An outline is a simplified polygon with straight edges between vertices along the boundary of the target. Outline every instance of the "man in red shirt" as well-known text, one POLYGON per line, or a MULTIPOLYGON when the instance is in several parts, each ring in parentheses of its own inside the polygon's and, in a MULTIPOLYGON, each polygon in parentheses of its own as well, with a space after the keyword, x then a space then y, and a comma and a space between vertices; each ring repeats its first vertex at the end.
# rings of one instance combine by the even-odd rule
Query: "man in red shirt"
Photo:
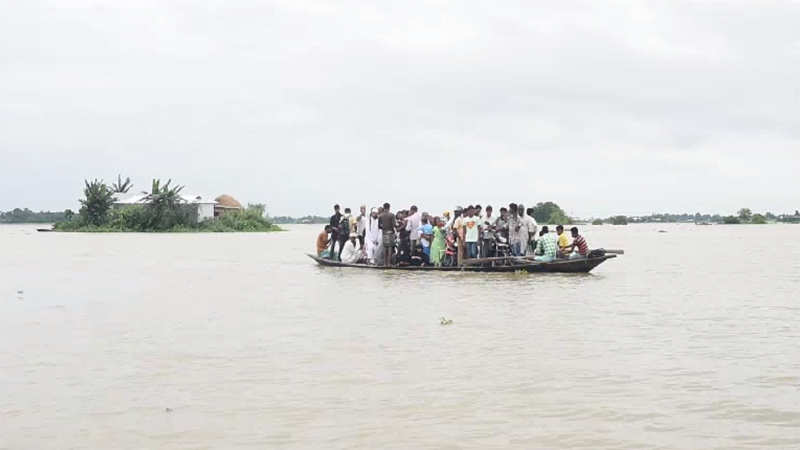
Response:
POLYGON ((568 254, 570 259, 576 258, 587 257, 589 252, 588 244, 585 239, 579 234, 577 226, 570 229, 573 240, 572 244, 569 246, 564 248, 564 254, 568 254))

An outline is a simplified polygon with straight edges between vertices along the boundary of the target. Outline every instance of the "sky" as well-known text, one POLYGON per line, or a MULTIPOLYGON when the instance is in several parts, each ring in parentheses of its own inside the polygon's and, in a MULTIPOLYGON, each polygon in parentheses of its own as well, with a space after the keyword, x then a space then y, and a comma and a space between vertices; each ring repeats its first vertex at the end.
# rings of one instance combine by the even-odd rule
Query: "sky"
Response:
POLYGON ((135 190, 147 189, 152 178, 172 179, 189 193, 215 196, 226 192, 244 202, 265 203, 271 215, 327 214, 335 202, 351 208, 388 202, 400 208, 413 203, 434 214, 457 205, 556 202, 572 215, 586 217, 659 212, 734 212, 742 207, 779 213, 800 209, 800 2, 568 1, 431 1, 69 0, 0 0, 0 210, 22 207, 59 210, 77 208, 85 178, 132 177, 135 190))

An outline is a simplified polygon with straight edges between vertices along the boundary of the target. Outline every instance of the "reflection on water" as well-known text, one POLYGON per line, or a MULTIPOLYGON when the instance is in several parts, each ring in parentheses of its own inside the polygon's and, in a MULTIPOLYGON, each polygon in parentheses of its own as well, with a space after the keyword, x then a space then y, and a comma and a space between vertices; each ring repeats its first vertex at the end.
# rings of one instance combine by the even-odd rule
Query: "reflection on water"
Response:
POLYGON ((0 448, 104 448, 427 447, 646 447, 683 448, 800 446, 800 353, 797 349, 800 273, 799 226, 587 226, 584 234, 594 246, 626 249, 627 255, 605 263, 590 274, 512 274, 391 272, 318 267, 302 254, 312 250, 318 226, 297 226, 283 234, 79 234, 35 233, 30 226, 0 226, 0 325, 4 331, 0 344, 0 448), (764 247, 743 244, 765 240, 786 245, 763 261, 764 247), (441 326, 441 316, 454 320, 452 325, 441 326))

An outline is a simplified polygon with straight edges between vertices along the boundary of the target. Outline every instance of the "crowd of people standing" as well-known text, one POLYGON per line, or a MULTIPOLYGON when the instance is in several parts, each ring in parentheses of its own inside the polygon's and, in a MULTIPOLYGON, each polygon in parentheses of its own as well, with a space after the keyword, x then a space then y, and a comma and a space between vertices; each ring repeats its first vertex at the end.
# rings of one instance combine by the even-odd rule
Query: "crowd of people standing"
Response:
POLYGON ((394 214, 389 203, 385 203, 380 207, 376 207, 367 212, 366 206, 361 206, 358 215, 354 215, 349 207, 341 211, 340 205, 334 205, 334 212, 324 230, 318 235, 316 246, 318 256, 351 264, 359 263, 385 266, 400 265, 423 265, 446 266, 461 265, 467 259, 501 257, 524 257, 543 262, 550 262, 560 258, 585 258, 589 252, 588 244, 575 227, 570 229, 571 239, 566 234, 563 225, 558 225, 554 234, 545 226, 540 228, 533 216, 533 208, 526 208, 521 204, 511 203, 496 214, 492 206, 470 205, 465 208, 456 207, 453 212, 446 211, 439 217, 420 211, 415 204, 394 214))

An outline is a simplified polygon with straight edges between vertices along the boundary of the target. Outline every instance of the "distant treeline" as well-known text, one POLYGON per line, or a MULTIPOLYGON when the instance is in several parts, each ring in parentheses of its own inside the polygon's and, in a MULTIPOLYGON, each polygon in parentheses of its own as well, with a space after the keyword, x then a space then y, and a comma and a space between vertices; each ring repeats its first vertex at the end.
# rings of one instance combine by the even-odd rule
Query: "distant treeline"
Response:
POLYGON ((595 219, 592 223, 597 224, 608 223, 618 225, 623 225, 629 223, 703 223, 726 224, 763 224, 772 222, 793 223, 800 223, 800 211, 797 211, 793 214, 786 214, 776 215, 770 212, 762 214, 754 213, 748 208, 742 208, 734 215, 725 216, 718 214, 685 213, 681 214, 664 213, 645 216, 615 216, 604 219, 595 219))
MULTIPOLYGON (((628 216, 620 215, 602 219, 594 219, 592 223, 597 224, 604 223, 622 225, 629 223, 703 223, 730 224, 749 223, 756 224, 773 222, 792 223, 800 223, 800 211, 796 211, 792 214, 782 214, 778 215, 768 212, 763 214, 753 213, 749 208, 743 208, 735 215, 724 216, 719 214, 662 213, 643 216, 628 216)), ((10 211, 0 212, 0 223, 55 223, 67 221, 72 219, 74 212, 68 209, 64 211, 33 211, 27 208, 16 208, 10 211)), ((536 220, 543 223, 564 224, 572 223, 573 219, 569 218, 558 205, 551 202, 537 204, 534 208, 536 220)), ((330 218, 316 215, 308 215, 301 217, 279 216, 267 218, 272 224, 327 224, 330 218)))
POLYGON ((312 215, 297 218, 286 216, 269 217, 270 221, 275 224, 326 224, 329 222, 329 218, 325 217, 312 215))
POLYGON ((35 212, 27 208, 22 209, 16 208, 12 210, 4 212, 0 212, 0 223, 53 223, 65 221, 73 215, 72 211, 68 210, 60 212, 44 211, 35 212))

